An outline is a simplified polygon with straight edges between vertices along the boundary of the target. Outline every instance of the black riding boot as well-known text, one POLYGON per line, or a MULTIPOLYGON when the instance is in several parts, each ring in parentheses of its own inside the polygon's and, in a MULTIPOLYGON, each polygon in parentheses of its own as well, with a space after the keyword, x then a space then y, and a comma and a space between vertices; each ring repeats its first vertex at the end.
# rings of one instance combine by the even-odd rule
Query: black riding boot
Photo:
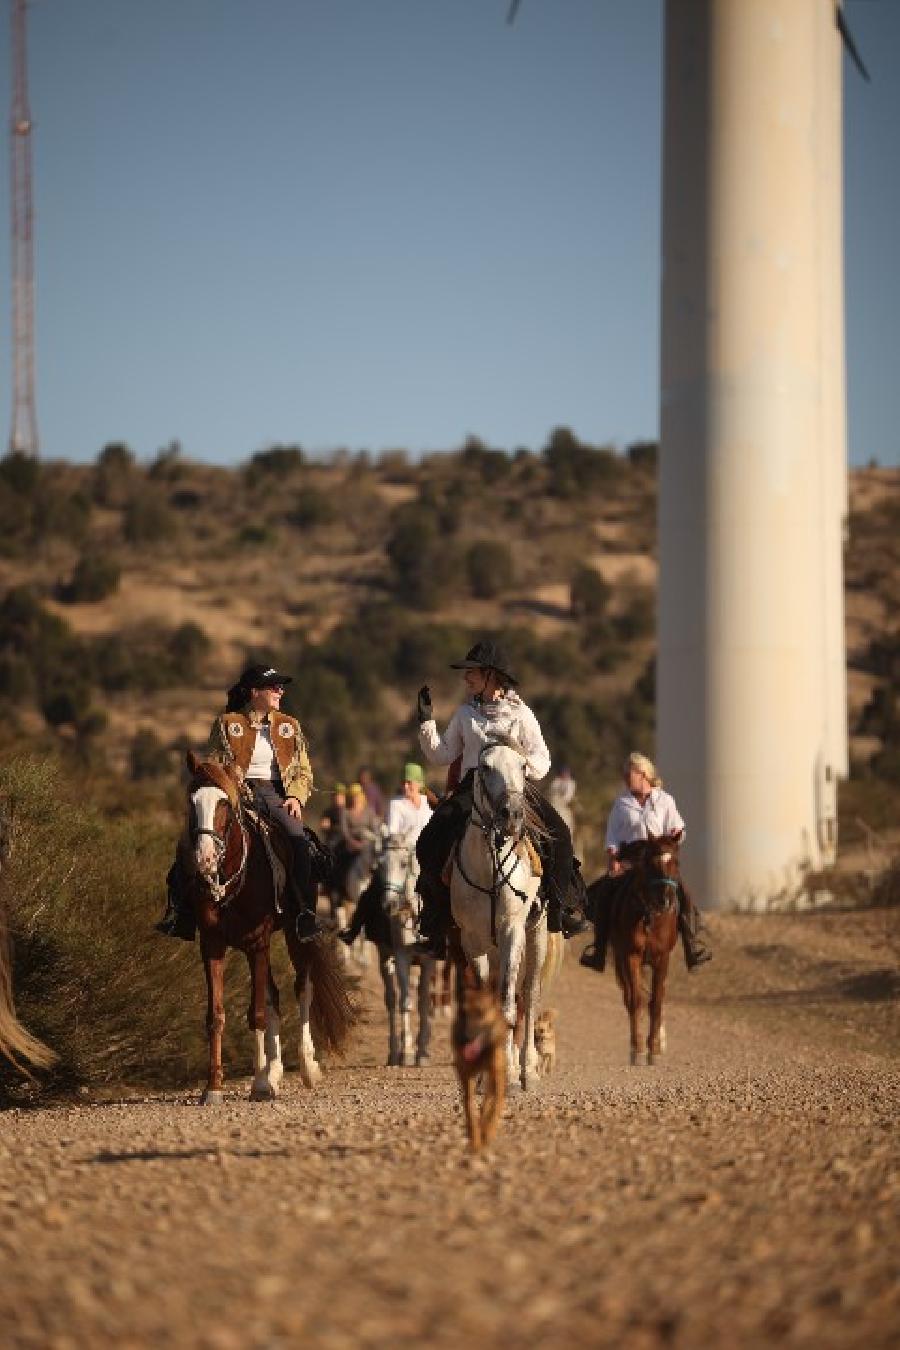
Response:
POLYGON ((167 891, 167 908, 163 919, 155 925, 156 931, 162 934, 193 942, 196 936, 197 926, 192 900, 188 893, 182 868, 177 857, 166 877, 167 891))
POLYGON ((286 890, 285 923, 292 923, 298 941, 303 942, 313 940, 323 932, 325 927, 316 914, 317 887, 310 875, 310 861, 308 844, 303 836, 291 836, 293 858, 292 875, 286 890))
POLYGON ((581 964, 602 972, 605 968, 611 916, 611 878, 603 877, 591 886, 588 901, 594 928, 594 942, 586 948, 581 957, 581 964))
POLYGON ((681 937, 687 968, 692 970, 713 958, 707 942, 700 912, 692 900, 683 883, 679 882, 678 891, 678 926, 681 937))
POLYGON ((421 953, 441 960, 446 958, 447 941, 451 922, 450 893, 449 887, 442 881, 420 875, 418 886, 423 902, 418 924, 420 937, 416 946, 421 953))
POLYGON ((582 934, 588 930, 589 924, 586 916, 587 902, 586 888, 582 874, 580 860, 573 856, 571 878, 566 896, 561 908, 560 921, 561 930, 566 939, 582 934))

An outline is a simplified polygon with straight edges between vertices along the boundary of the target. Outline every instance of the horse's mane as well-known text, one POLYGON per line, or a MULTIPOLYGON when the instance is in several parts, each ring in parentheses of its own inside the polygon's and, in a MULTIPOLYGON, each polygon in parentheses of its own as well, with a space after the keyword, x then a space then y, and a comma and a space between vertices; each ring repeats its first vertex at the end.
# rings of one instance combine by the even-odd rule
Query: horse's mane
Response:
POLYGON ((646 839, 640 839, 621 845, 619 849, 619 857, 623 860, 634 863, 642 861, 651 856, 665 852, 673 852, 677 857, 679 850, 679 843, 664 834, 663 836, 652 836, 646 839))
POLYGON ((206 785, 214 786, 224 792, 233 808, 237 810, 239 803, 238 783, 233 773, 225 766, 214 760, 200 760, 195 757, 189 764, 192 775, 190 790, 206 785))

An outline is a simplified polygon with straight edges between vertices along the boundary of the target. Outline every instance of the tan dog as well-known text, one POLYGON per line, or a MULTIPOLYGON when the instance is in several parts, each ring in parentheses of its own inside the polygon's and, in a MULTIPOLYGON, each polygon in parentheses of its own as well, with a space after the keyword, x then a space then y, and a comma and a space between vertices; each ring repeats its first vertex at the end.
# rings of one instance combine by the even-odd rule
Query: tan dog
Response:
POLYGON ((458 1075, 470 1147, 474 1153, 490 1143, 496 1131, 505 1100, 506 1082, 506 1040, 508 1031, 497 996, 491 988, 478 988, 469 970, 457 982, 457 1010, 452 1029, 452 1043, 456 1070, 458 1075), (476 1096, 477 1080, 483 1075, 484 1091, 480 1111, 476 1096))
POLYGON ((539 1059, 541 1076, 547 1076, 555 1069, 556 1055, 556 1033, 555 1029, 556 1009, 549 1008, 541 1012, 538 1017, 535 1024, 535 1044, 539 1059))

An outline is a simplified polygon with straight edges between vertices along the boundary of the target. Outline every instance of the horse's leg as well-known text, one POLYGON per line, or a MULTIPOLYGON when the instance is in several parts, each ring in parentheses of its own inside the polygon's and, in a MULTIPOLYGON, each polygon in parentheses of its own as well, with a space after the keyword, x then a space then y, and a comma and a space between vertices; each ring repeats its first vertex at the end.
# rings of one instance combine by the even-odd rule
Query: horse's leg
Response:
POLYGON ((398 983, 396 975, 396 963, 392 948, 379 946, 379 968, 383 984, 385 1006, 388 1014, 389 1030, 389 1049, 387 1067, 398 1067, 402 1061, 402 1048, 398 1022, 398 983))
POLYGON ((411 960, 406 950, 398 944, 395 950, 395 958, 398 984, 399 988, 401 1039, 402 1044, 401 1062, 404 1067, 412 1067, 415 1062, 415 1052, 412 1031, 412 993, 411 989, 412 979, 411 960))
POLYGON ((625 966, 625 979, 623 983, 623 993, 630 1020, 630 1061, 633 1066, 640 1066, 646 1064, 646 1052, 641 1033, 641 1026, 643 1009, 642 968, 642 951, 630 951, 626 959, 625 966))
POLYGON ((270 1100, 274 1095, 269 1081, 266 1044, 267 1024, 267 1007, 269 972, 268 952, 264 945, 245 952, 250 972, 251 986, 250 1003, 248 1011, 248 1026, 254 1038, 254 1075, 250 1089, 250 1101, 270 1100))
POLYGON ((667 951, 658 957, 653 966, 652 982, 649 1009, 648 1061, 651 1065, 656 1062, 665 1049, 663 1019, 663 1003, 668 972, 669 956, 667 951))
POLYGON ((442 962, 441 991, 441 1007, 442 1015, 449 1019, 452 1015, 452 998, 454 962, 449 959, 442 962))
POLYGON ((302 1083, 308 1088, 312 1088, 321 1080, 322 1072, 317 1060, 311 1032, 310 1017, 313 995, 310 968, 310 951, 311 943, 302 943, 296 947, 295 967, 296 971, 295 990, 298 1001, 300 1024, 299 1053, 299 1067, 302 1083))
POLYGON ((266 1030, 265 1045, 267 1076, 273 1096, 277 1096, 284 1071, 281 1050, 279 993, 271 972, 271 963, 268 968, 266 995, 266 1030))
POLYGON ((499 961, 498 965, 499 983, 499 994, 503 1015, 508 1027, 506 1051, 508 1083, 519 1085, 520 1072, 515 1041, 516 1017, 516 988, 519 968, 525 947, 525 933, 523 927, 511 926, 499 935, 499 961))
POLYGON ((427 1067, 431 1064, 430 1051, 432 1020, 435 1011, 434 984, 435 961, 427 957, 420 958, 418 998, 419 1025, 416 1052, 416 1066, 427 1067))
POLYGON ((540 1065, 535 1043, 535 1027, 541 1000, 541 974, 546 956, 548 939, 546 921, 542 919, 526 936, 525 947, 525 965, 522 991, 524 1020, 520 1058, 522 1087, 527 1090, 538 1085, 540 1078, 540 1065))
POLYGON ((203 1105, 219 1105, 223 1100, 222 1040, 225 1022, 224 999, 224 963, 225 951, 224 946, 203 943, 201 938, 204 967, 208 997, 206 1025, 208 1040, 208 1083, 201 1100, 203 1105))

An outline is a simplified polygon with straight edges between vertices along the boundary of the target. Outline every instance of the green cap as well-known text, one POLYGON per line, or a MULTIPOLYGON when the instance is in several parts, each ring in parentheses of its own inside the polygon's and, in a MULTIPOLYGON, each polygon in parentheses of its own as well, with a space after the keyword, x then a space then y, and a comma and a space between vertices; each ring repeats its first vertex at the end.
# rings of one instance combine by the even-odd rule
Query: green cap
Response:
POLYGON ((409 762, 404 765, 403 778, 404 782, 408 781, 424 785, 424 776, 422 767, 417 763, 413 762, 409 762))

